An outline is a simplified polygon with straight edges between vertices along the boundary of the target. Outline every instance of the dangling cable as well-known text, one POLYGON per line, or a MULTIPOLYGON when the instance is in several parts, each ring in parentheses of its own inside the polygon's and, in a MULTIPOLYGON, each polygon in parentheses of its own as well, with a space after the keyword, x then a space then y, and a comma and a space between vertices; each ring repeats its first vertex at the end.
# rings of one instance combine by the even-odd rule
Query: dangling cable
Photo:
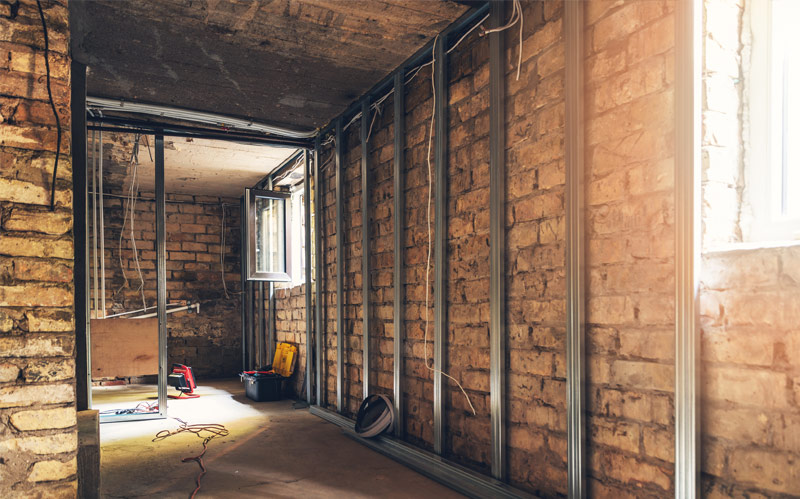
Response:
POLYGON ((49 62, 49 41, 48 30, 42 6, 40 0, 36 0, 38 11, 42 26, 44 37, 44 57, 46 73, 46 85, 50 106, 56 122, 57 134, 56 153, 54 161, 50 200, 50 211, 54 211, 55 201, 55 194, 57 174, 61 145, 62 130, 60 120, 53 97, 51 87, 51 74, 49 62))
POLYGON ((230 298, 227 288, 225 278, 225 264, 224 260, 225 252, 225 204, 221 202, 221 241, 220 256, 221 274, 224 293, 226 300, 230 298))
POLYGON ((443 371, 430 366, 427 345, 429 322, 429 276, 431 264, 432 239, 431 226, 432 179, 431 154, 431 149, 435 116, 436 102, 435 71, 435 49, 439 36, 437 35, 434 41, 432 52, 431 84, 432 90, 432 113, 429 130, 429 136, 427 156, 428 177, 427 218, 427 232, 428 242, 427 257, 425 277, 425 313, 424 344, 425 366, 428 370, 434 373, 439 373, 455 382, 467 400, 473 415, 477 415, 470 398, 459 381, 450 375, 443 371))

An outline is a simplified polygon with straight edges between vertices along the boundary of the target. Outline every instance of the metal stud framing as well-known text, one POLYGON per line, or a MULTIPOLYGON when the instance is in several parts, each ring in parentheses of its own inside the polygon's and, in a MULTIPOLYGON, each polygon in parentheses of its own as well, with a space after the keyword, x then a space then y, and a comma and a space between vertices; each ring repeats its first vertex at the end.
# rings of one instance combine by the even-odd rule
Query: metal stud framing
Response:
MULTIPOLYGON (((491 458, 492 474, 497 480, 503 480, 506 475, 505 374, 506 370, 505 317, 505 111, 504 32, 494 32, 489 35, 490 73, 490 325, 490 397, 492 454, 491 458)), ((505 2, 493 2, 491 8, 490 27, 499 27, 505 23, 505 2)))
POLYGON ((88 202, 87 167, 86 94, 86 65, 72 60, 71 67, 72 83, 71 87, 72 123, 73 204, 74 216, 73 226, 74 234, 74 302, 76 333, 76 400, 77 410, 85 410, 91 408, 91 379, 90 358, 91 348, 89 330, 88 290, 89 286, 88 273, 88 226, 87 222, 88 202))
POLYGON ((311 347, 312 343, 312 327, 313 321, 311 312, 312 308, 312 276, 311 253, 312 240, 311 239, 311 204, 310 167, 310 151, 304 150, 304 178, 303 183, 305 191, 304 196, 304 230, 305 243, 304 247, 305 253, 305 292, 306 314, 306 371, 305 375, 306 393, 306 401, 310 404, 312 400, 312 351, 311 347))
MULTIPOLYGON (((242 336, 241 340, 242 344, 242 370, 248 370, 247 353, 247 319, 248 317, 246 303, 246 294, 241 294, 241 318, 242 336)), ((244 263, 240 264, 241 282, 241 287, 243 293, 247 287, 246 270, 244 263)), ((241 198, 241 216, 242 224, 246 223, 247 217, 247 209, 244 197, 241 198)), ((243 255, 247 244, 245 234, 246 230, 240 230, 241 239, 240 246, 243 255)))
POLYGON ((404 248, 405 180, 404 174, 405 160, 405 73, 402 69, 395 74, 394 81, 394 206, 393 214, 394 220, 394 273, 393 330, 393 385, 395 416, 394 433, 398 438, 402 438, 404 431, 403 391, 402 377, 403 373, 403 346, 404 288, 403 284, 404 266, 403 252, 404 248))
POLYGON ((337 403, 337 409, 340 413, 343 409, 343 392, 344 364, 343 360, 344 350, 344 340, 343 331, 344 327, 343 314, 343 302, 344 298, 343 281, 344 277, 343 232, 343 178, 342 163, 343 145, 342 122, 341 118, 336 121, 335 142, 335 185, 336 207, 336 266, 337 270, 336 281, 336 319, 337 353, 336 363, 337 373, 336 383, 337 403))
POLYGON ((700 182, 695 170, 700 163, 699 156, 700 111, 701 52, 702 4, 700 0, 686 0, 676 3, 675 41, 676 72, 675 103, 675 184, 676 224, 675 251, 676 293, 675 326, 676 330, 675 381, 675 494, 678 499, 699 497, 699 364, 700 342, 697 298, 700 257, 700 224, 697 220, 700 214, 700 182))
POLYGON ((256 339, 255 343, 256 353, 256 368, 261 368, 264 364, 265 332, 265 318, 264 307, 265 287, 263 281, 259 281, 257 285, 255 302, 257 307, 256 320, 256 339))
POLYGON ((369 175, 368 130, 370 123, 370 99, 365 99, 362 103, 361 128, 360 132, 361 144, 361 178, 362 200, 361 204, 362 224, 362 287, 363 341, 362 350, 363 354, 362 375, 363 399, 368 398, 370 391, 370 280, 369 249, 369 191, 370 183, 369 175))
POLYGON ((159 368, 158 387, 158 400, 159 414, 162 418, 167 416, 167 325, 166 302, 166 231, 165 222, 166 218, 165 199, 164 158, 164 137, 156 134, 155 141, 155 182, 156 214, 156 242, 157 272, 157 300, 159 368))
POLYGON ((446 305, 446 272, 447 258, 446 247, 447 225, 447 145, 448 124, 447 105, 448 99, 447 76, 447 33, 443 33, 434 47, 435 122, 434 179, 435 196, 434 269, 434 366, 436 370, 433 376, 434 450, 438 454, 442 454, 444 447, 445 431, 443 370, 445 366, 447 314, 446 305))
POLYGON ((583 60, 582 56, 583 36, 583 1, 569 0, 565 3, 564 26, 566 71, 565 102, 566 190, 565 194, 566 214, 565 228, 567 238, 566 255, 567 317, 566 332, 567 426, 568 495, 571 499, 585 497, 585 458, 584 385, 585 289, 584 249, 585 242, 583 196, 583 60))
MULTIPOLYGON (((265 328, 267 335, 266 345, 267 353, 267 362, 271 364, 274 356, 275 350, 276 333, 275 332, 275 291, 274 282, 269 281, 268 286, 268 306, 267 327, 265 328)), ((268 179, 268 189, 271 190, 274 188, 273 181, 274 176, 270 175, 268 179)), ((259 308, 263 310, 263 296, 260 296, 259 308)))
POLYGON ((322 294, 323 272, 322 239, 322 178, 320 160, 320 136, 316 137, 314 148, 314 206, 315 210, 314 233, 314 245, 316 269, 315 274, 316 282, 315 286, 316 302, 315 310, 316 330, 315 338, 316 378, 316 403, 322 406, 323 386, 323 378, 322 374, 323 364, 323 301, 322 294))

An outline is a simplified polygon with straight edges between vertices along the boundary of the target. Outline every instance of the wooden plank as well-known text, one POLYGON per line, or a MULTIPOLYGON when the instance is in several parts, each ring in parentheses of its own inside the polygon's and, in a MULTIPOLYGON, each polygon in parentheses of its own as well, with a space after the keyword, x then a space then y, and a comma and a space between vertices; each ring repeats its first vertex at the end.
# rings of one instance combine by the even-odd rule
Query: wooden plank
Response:
POLYGON ((111 318, 109 319, 91 319, 91 347, 92 379, 154 375, 158 375, 158 318, 139 319, 111 318))

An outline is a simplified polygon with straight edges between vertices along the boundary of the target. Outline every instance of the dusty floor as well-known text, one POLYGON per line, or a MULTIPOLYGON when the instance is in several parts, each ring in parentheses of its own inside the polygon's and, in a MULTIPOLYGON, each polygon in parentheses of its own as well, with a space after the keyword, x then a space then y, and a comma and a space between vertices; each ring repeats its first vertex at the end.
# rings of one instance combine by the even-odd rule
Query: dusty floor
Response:
MULTIPOLYGON (((229 436, 211 439, 204 460, 207 471, 197 497, 348 497, 406 497, 448 499, 462 496, 350 439, 337 427, 309 414, 307 409, 294 410, 290 401, 256 403, 245 398, 243 385, 237 379, 216 381, 199 386, 199 399, 168 401, 169 419, 163 420, 101 424, 101 493, 104 498, 150 497, 187 498, 194 488, 199 468, 196 462, 182 463, 182 458, 202 452, 202 439, 192 434, 182 433, 157 442, 151 441, 159 430, 176 428, 180 425, 174 418, 179 418, 189 423, 222 423, 230 432, 229 436)), ((152 387, 141 386, 127 389, 105 390, 100 400, 105 407, 134 405, 152 392, 152 387)))

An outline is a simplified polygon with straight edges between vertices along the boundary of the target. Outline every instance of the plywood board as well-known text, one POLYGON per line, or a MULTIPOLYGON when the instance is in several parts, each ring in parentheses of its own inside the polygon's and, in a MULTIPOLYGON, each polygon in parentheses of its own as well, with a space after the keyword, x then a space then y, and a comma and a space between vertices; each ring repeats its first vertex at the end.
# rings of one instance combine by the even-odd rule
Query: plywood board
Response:
POLYGON ((138 319, 112 318, 110 319, 91 319, 91 353, 92 379, 154 375, 158 375, 158 318, 138 319))

